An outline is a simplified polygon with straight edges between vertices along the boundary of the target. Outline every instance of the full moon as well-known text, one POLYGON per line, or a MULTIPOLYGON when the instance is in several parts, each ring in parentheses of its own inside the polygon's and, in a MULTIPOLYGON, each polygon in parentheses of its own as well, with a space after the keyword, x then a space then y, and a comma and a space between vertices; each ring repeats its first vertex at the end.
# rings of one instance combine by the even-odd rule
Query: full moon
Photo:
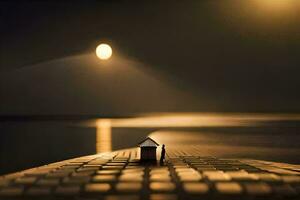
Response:
POLYGON ((101 59, 101 60, 105 60, 109 59, 112 55, 112 48, 107 44, 103 44, 105 43, 98 45, 96 49, 96 53, 97 57, 101 59))

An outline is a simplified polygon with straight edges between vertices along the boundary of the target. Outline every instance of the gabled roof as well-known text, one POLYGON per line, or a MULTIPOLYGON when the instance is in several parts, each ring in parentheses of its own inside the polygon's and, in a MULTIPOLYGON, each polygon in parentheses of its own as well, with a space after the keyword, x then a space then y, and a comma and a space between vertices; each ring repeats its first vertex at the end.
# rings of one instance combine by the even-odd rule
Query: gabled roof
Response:
POLYGON ((140 147, 155 147, 159 146, 159 144, 149 137, 148 137, 142 141, 137 145, 140 147))

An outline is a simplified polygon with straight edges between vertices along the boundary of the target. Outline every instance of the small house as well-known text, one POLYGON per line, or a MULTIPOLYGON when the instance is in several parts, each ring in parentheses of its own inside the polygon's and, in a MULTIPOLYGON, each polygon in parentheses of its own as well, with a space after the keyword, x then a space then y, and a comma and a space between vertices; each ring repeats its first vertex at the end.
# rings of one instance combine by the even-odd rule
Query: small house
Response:
POLYGON ((156 149, 159 144, 152 139, 148 137, 144 140, 142 141, 137 145, 139 146, 141 151, 140 152, 140 158, 142 161, 149 160, 156 160, 156 149))

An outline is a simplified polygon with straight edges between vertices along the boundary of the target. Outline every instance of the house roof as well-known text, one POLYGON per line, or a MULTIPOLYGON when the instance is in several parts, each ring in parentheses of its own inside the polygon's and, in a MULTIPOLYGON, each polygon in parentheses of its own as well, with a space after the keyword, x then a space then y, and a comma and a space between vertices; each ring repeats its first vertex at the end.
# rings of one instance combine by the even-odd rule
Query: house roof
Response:
POLYGON ((142 141, 137 145, 140 147, 155 147, 159 146, 159 144, 149 137, 148 137, 142 141))

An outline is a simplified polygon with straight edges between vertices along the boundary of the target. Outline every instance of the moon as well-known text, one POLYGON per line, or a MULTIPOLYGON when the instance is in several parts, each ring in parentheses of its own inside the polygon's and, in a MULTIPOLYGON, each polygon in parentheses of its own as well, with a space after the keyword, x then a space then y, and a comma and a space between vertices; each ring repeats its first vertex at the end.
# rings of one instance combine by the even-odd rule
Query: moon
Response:
POLYGON ((111 49, 110 45, 103 43, 99 45, 98 45, 96 49, 96 54, 99 59, 104 60, 108 60, 112 55, 112 47, 111 49))

